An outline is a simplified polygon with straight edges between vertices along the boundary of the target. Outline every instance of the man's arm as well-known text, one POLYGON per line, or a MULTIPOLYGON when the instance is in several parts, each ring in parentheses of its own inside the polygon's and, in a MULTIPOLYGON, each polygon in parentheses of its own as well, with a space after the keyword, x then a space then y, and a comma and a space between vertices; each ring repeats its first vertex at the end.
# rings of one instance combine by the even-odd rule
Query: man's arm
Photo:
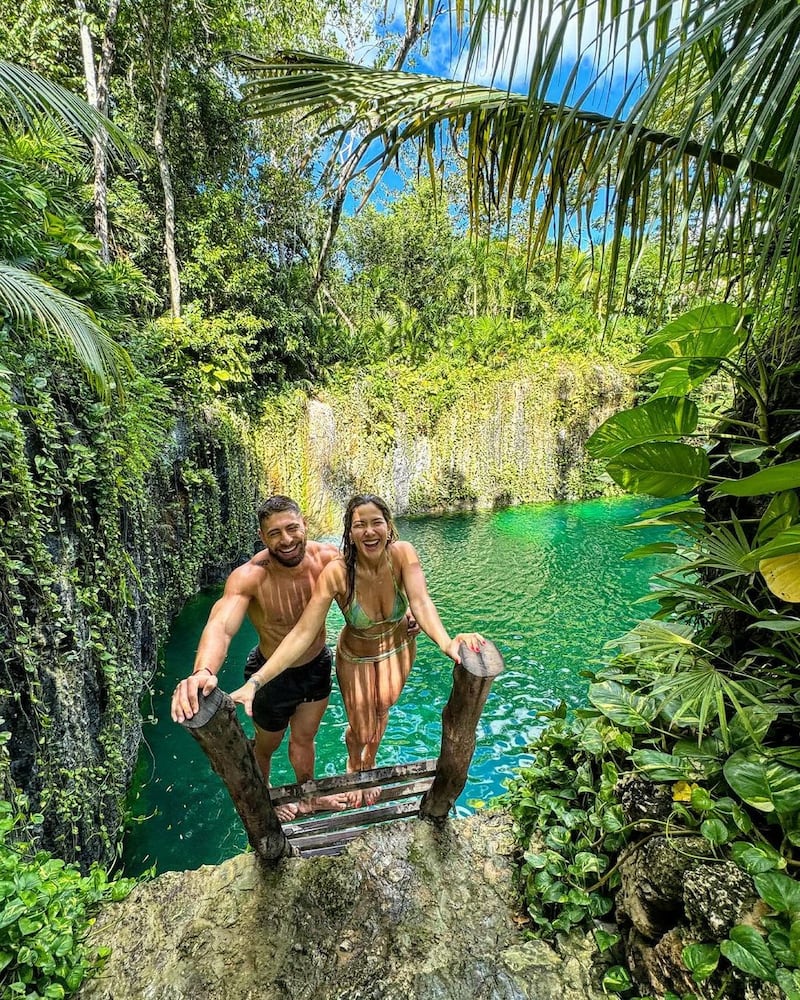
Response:
POLYGON ((252 716, 252 703, 257 690, 289 667, 310 647, 325 624, 327 614, 337 594, 341 592, 344 573, 340 563, 329 563, 317 579, 311 596, 301 616, 291 631, 287 634, 267 661, 251 675, 244 685, 230 694, 232 700, 243 705, 247 715, 252 716))
POLYGON ((251 597, 244 573, 236 569, 228 579, 222 596, 214 605, 200 639, 192 673, 180 682, 173 693, 171 711, 173 720, 179 723, 192 718, 198 709, 198 690, 202 689, 204 695, 208 696, 218 684, 217 675, 225 659, 232 639, 242 625, 250 604, 251 597))

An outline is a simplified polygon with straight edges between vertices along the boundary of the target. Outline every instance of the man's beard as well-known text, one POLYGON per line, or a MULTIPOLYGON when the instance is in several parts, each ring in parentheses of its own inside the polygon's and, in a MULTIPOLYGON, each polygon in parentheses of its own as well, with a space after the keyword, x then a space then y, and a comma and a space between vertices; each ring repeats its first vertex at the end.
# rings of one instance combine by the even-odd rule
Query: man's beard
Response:
POLYGON ((306 542, 304 539, 299 545, 298 551, 289 558, 287 558, 279 552, 273 549, 269 550, 273 558, 282 565, 288 568, 292 568, 300 564, 304 558, 306 550, 306 542))

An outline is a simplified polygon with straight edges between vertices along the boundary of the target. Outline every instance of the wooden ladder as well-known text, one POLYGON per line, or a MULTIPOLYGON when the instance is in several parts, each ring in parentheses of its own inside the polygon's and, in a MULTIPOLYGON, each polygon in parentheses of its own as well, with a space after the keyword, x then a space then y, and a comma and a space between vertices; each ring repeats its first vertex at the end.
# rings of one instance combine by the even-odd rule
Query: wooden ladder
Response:
POLYGON ((270 789, 270 796, 273 806, 299 802, 320 796, 374 788, 381 789, 379 800, 371 806, 363 805, 336 811, 317 811, 299 816, 289 823, 283 824, 283 831, 290 843, 304 857, 340 854, 348 843, 373 825, 411 817, 418 813, 421 798, 431 785, 435 775, 437 758, 333 776, 298 784, 286 785, 270 789))

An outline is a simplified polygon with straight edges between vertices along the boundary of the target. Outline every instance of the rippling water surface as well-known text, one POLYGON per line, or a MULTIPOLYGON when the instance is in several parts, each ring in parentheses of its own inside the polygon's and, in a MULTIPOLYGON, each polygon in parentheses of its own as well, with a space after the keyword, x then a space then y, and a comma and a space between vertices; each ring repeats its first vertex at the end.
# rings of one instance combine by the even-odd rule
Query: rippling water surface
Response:
MULTIPOLYGON (((523 506, 505 511, 399 520, 400 535, 417 547, 433 599, 450 634, 475 628, 496 643, 505 659, 506 669, 494 683, 479 725, 477 746, 467 785, 456 807, 461 814, 503 790, 503 781, 526 756, 525 747, 542 726, 535 713, 564 699, 571 707, 584 704, 587 682, 579 673, 603 654, 603 646, 648 613, 649 604, 633 606, 633 601, 649 591, 649 577, 664 565, 663 559, 624 561, 626 551, 660 536, 652 529, 631 533, 618 530, 646 507, 645 502, 628 499, 523 506)), ((229 797, 193 739, 169 718, 169 696, 177 680, 190 672, 200 632, 219 590, 203 593, 189 603, 175 623, 152 699, 153 724, 148 725, 129 804, 134 821, 125 843, 124 864, 132 875, 154 864, 158 871, 187 869, 218 862, 244 849, 247 841, 229 797)), ((381 765, 438 756, 441 733, 441 713, 452 685, 450 664, 424 635, 418 642, 418 658, 398 705, 392 711, 377 762, 381 765)), ((343 708, 336 685, 317 740, 317 775, 342 773, 345 764, 343 708)), ((248 622, 234 640, 221 676, 223 689, 231 690, 240 684, 241 666, 256 637, 248 622)), ((286 741, 273 760, 273 784, 295 780, 285 754, 286 741)), ((331 645, 344 622, 335 607, 327 620, 331 645)))

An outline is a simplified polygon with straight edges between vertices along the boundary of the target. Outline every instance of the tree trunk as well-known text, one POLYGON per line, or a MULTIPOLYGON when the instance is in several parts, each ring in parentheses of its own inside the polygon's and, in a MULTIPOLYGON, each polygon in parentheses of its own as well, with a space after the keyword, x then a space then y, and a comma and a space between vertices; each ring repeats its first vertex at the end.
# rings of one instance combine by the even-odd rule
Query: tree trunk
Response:
MULTIPOLYGON (((93 41, 86 18, 85 0, 74 0, 78 15, 87 99, 88 103, 102 114, 107 114, 110 75, 114 56, 114 47, 112 35, 119 11, 120 0, 110 0, 101 47, 100 67, 96 68, 93 41)), ((95 233, 101 244, 101 257, 106 264, 110 259, 110 247, 107 202, 107 138, 101 133, 93 142, 94 178, 94 209, 95 233)))
POLYGON ((175 234, 176 218, 174 192, 172 185, 170 165, 164 138, 170 63, 170 46, 166 46, 154 84, 156 99, 153 132, 153 139, 164 196, 165 222, 165 250, 167 259, 170 291, 170 306, 171 314, 175 319, 181 316, 181 297, 180 276, 175 245, 175 234))
MULTIPOLYGON (((360 156, 351 153, 343 164, 332 203, 327 227, 320 246, 317 264, 311 285, 311 294, 312 298, 318 293, 324 281, 327 265, 340 222, 348 187, 356 172, 360 161, 360 156)), ((422 0, 415 0, 413 8, 408 14, 405 33, 392 66, 393 71, 400 71, 413 46, 422 35, 430 30, 431 24, 420 25, 420 9, 422 0)))
POLYGON ((453 672, 453 687, 442 717, 443 722, 441 748, 434 782, 420 803, 420 818, 441 822, 445 820, 465 785, 476 742, 476 728, 494 679, 504 668, 503 658, 493 643, 488 642, 479 653, 472 652, 462 644, 460 649, 461 665, 455 665, 453 672))

